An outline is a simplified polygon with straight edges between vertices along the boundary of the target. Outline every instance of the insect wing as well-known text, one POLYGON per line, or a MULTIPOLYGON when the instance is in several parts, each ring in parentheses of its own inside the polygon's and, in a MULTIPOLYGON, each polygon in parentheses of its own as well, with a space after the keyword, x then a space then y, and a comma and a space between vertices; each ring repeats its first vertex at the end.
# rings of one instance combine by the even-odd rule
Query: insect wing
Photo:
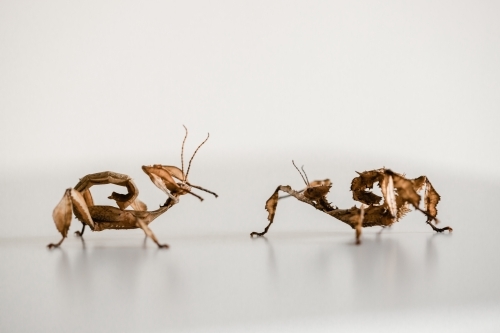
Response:
POLYGON ((387 174, 384 178, 383 183, 381 188, 385 201, 386 202, 390 212, 393 217, 396 217, 397 211, 397 205, 395 196, 394 187, 393 177, 387 174))
POLYGON ((62 198, 58 204, 53 211, 53 219, 56 225, 57 230, 61 233, 63 237, 66 237, 70 225, 72 214, 72 205, 70 195, 71 188, 65 191, 65 192, 62 198))
POLYGON ((406 201, 410 202, 414 207, 419 207, 420 201, 420 194, 419 196, 414 187, 415 187, 415 183, 399 175, 395 174, 391 176, 393 178, 395 187, 399 196, 406 201))

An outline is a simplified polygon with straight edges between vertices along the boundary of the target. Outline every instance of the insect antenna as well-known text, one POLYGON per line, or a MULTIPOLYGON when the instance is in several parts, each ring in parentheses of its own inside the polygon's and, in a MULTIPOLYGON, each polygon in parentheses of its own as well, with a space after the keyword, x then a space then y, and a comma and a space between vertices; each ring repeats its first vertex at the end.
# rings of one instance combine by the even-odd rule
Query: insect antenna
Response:
POLYGON ((187 177, 189 173, 192 161, 194 157, 203 144, 209 139, 209 132, 207 136, 207 137, 197 148, 193 154, 189 162, 188 168, 185 177, 184 182, 188 181, 187 180, 187 177))
MULTIPOLYGON (((183 157, 184 151, 185 142, 187 138, 188 134, 188 130, 187 130, 186 126, 183 125, 184 128, 186 133, 185 132, 185 136, 183 140, 181 152, 181 158, 182 172, 183 176, 184 176, 184 161, 183 157)), ((187 177, 183 177, 185 178, 187 178, 187 177)))
POLYGON ((308 183, 307 181, 306 183, 306 180, 299 169, 298 169, 293 160, 292 161, 292 162, 294 166, 301 176, 303 180, 307 187, 308 183))
POLYGON ((304 169, 304 166, 301 166, 301 169, 303 172, 307 182, 308 185, 309 183, 309 181, 306 173, 304 169))

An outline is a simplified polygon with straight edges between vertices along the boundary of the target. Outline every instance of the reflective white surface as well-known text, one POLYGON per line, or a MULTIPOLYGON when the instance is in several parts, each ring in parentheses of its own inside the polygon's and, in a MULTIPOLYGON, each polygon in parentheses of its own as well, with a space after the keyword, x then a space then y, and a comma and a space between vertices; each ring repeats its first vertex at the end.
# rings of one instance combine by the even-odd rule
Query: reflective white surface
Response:
MULTIPOLYGON (((207 197, 203 203, 183 197, 181 203, 151 225, 158 238, 172 247, 160 251, 150 240, 144 244, 142 231, 104 231, 99 233, 85 232, 85 242, 71 235, 59 249, 47 250, 45 244, 59 240, 59 236, 50 218, 50 211, 65 189, 49 190, 53 197, 43 196, 43 189, 52 188, 49 184, 34 186, 34 204, 49 207, 42 215, 35 209, 16 203, 1 211, 1 225, 10 228, 14 225, 39 232, 40 236, 15 236, 0 239, 0 332, 79 332, 98 331, 146 332, 223 331, 263 332, 286 331, 297 332, 342 330, 349 331, 414 331, 465 332, 469 331, 494 332, 500 327, 500 305, 499 228, 494 208, 499 199, 498 182, 474 180, 461 181, 437 170, 426 171, 443 199, 438 207, 443 225, 450 225, 456 230, 451 234, 435 234, 424 222, 425 218, 415 211, 391 228, 379 233, 379 228, 364 229, 362 246, 354 246, 354 232, 342 223, 292 199, 280 201, 275 221, 266 238, 250 239, 249 232, 262 230, 266 224, 265 201, 279 183, 272 177, 257 182, 253 179, 234 181, 250 191, 235 195, 231 184, 220 183, 210 187, 221 195, 218 199, 207 197), (259 193, 261 185, 268 190, 259 193), (20 208, 15 219, 14 208, 20 208)), ((350 193, 344 184, 333 188, 330 198, 334 203, 349 200, 350 193)), ((146 181, 139 186, 144 193, 160 192, 146 181)), ((3 187, 15 191, 23 182, 4 182, 3 187)), ((292 168, 291 184, 298 188, 300 179, 292 168)), ((332 177, 335 187, 336 179, 353 176, 342 172, 332 177)), ((74 222, 70 233, 80 228, 79 223, 74 222)))

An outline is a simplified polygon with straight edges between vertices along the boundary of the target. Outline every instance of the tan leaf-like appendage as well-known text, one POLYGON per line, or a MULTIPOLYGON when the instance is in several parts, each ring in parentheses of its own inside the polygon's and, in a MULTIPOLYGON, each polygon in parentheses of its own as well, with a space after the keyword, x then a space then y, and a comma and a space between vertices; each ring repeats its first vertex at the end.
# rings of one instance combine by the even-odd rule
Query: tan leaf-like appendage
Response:
POLYGON ((165 191, 165 188, 169 190, 170 192, 175 193, 181 190, 177 183, 175 181, 170 172, 161 165, 155 165, 151 166, 143 166, 143 170, 148 174, 155 185, 162 190, 165 191), (158 178, 164 184, 162 185, 160 184, 158 178))
POLYGON ((273 220, 275 215, 276 209, 278 202, 279 193, 280 187, 278 187, 269 199, 266 201, 265 208, 268 212, 268 219, 271 223, 273 220))
POLYGON ((63 237, 67 237, 67 233, 71 222, 72 214, 72 206, 71 202, 70 193, 71 189, 67 189, 64 194, 58 205, 54 208, 53 213, 53 219, 55 223, 57 230, 61 233, 63 237))
POLYGON ((310 200, 314 200, 317 201, 326 196, 330 190, 332 186, 330 185, 317 185, 319 186, 307 187, 304 191, 304 196, 310 200))
POLYGON ((413 187, 416 192, 420 191, 426 183, 427 179, 427 177, 425 176, 421 176, 412 180, 411 180, 413 184, 413 187))
MULTIPOLYGON (((171 199, 177 202, 179 200, 171 194, 168 188, 165 183, 164 178, 163 178, 159 176, 154 173, 150 173, 150 178, 156 186, 169 196, 171 199)), ((174 178, 170 177, 174 183, 173 179, 174 178)))
POLYGON ((179 168, 174 166, 162 165, 162 169, 166 171, 173 177, 181 181, 183 181, 185 180, 185 176, 183 173, 179 168))
MULTIPOLYGON (((424 200, 425 205, 425 209, 430 216, 435 217, 437 216, 437 210, 436 206, 440 200, 440 195, 435 190, 430 182, 427 179, 427 181, 424 200)), ((436 218, 435 222, 438 223, 438 221, 436 218)))
POLYGON ((367 205, 379 204, 382 198, 379 196, 371 192, 368 192, 365 190, 373 188, 373 184, 378 181, 380 182, 382 176, 379 170, 372 170, 359 173, 358 171, 359 176, 353 179, 351 183, 351 190, 353 193, 353 199, 359 202, 363 203, 367 205))
POLYGON ((398 196, 405 200, 409 202, 415 207, 419 207, 420 201, 420 195, 415 191, 414 186, 414 182, 403 177, 389 170, 386 170, 386 173, 390 173, 394 181, 394 187, 396 188, 398 196))
POLYGON ((70 193, 72 201, 73 207, 74 212, 76 217, 93 228, 94 228, 94 223, 92 219, 91 215, 87 206, 84 198, 81 193, 76 190, 72 189, 71 189, 70 193))
POLYGON ((391 175, 385 174, 381 186, 382 193, 384 197, 385 202, 390 212, 393 217, 397 217, 397 205, 395 196, 394 185, 393 177, 391 175))

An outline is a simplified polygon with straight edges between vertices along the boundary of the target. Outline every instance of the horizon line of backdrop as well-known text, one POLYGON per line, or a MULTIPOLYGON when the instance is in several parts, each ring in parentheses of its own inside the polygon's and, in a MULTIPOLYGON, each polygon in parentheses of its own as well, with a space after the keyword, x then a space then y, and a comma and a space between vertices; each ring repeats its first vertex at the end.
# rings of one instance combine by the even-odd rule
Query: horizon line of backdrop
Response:
POLYGON ((164 163, 172 164, 168 156, 173 155, 177 164, 185 124, 190 131, 186 156, 210 133, 211 138, 200 154, 255 158, 286 152, 309 153, 357 157, 384 156, 419 161, 445 169, 495 176, 500 166, 497 131, 500 124, 500 3, 489 1, 352 2, 348 1, 245 1, 178 2, 89 1, 77 4, 51 0, 42 2, 26 1, 1 1, 0 6, 0 137, 1 172, 7 175, 23 170, 33 171, 74 163, 165 154, 164 163))

